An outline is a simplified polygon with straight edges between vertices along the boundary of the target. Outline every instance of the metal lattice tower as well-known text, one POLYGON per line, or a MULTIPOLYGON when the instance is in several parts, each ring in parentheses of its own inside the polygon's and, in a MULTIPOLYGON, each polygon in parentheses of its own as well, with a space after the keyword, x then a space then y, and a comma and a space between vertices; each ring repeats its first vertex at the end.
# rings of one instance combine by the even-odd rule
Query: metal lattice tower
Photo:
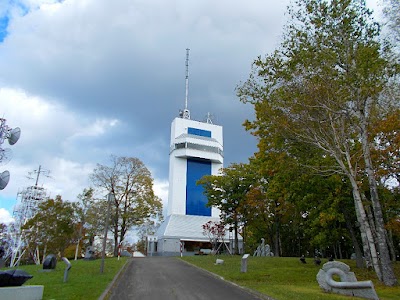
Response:
MULTIPOLYGON (((14 209, 13 213, 14 221, 15 219, 14 226, 9 226, 8 234, 11 242, 6 257, 10 257, 10 267, 14 267, 18 265, 27 248, 28 244, 25 236, 26 230, 22 227, 36 214, 39 204, 49 199, 45 188, 38 186, 39 178, 41 174, 48 175, 49 171, 43 169, 39 165, 39 169, 34 171, 37 175, 35 185, 24 189, 17 194, 17 204, 14 209)), ((32 256, 36 264, 40 264, 40 260, 38 248, 36 248, 32 256)))
POLYGON ((38 205, 42 202, 48 198, 46 191, 43 187, 41 187, 34 185, 36 186, 31 186, 24 189, 17 194, 17 205, 14 210, 13 215, 15 221, 15 225, 21 227, 26 224, 26 222, 34 216, 37 210, 38 205))

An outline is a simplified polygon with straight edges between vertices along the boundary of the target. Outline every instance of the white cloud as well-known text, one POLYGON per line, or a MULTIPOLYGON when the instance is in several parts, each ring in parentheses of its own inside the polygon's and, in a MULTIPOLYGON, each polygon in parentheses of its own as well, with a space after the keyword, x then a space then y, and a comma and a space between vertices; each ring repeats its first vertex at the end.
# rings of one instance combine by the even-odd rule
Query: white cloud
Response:
POLYGON ((8 224, 14 221, 14 220, 11 215, 9 211, 3 208, 0 208, 0 223, 7 224, 8 224))
POLYGON ((94 137, 102 135, 110 128, 116 126, 120 123, 119 120, 115 119, 98 119, 93 122, 95 123, 90 124, 86 127, 79 128, 79 131, 75 133, 72 137, 94 137))
POLYGON ((163 208, 166 208, 168 199, 168 194, 169 184, 168 180, 160 180, 156 179, 155 181, 154 179, 154 191, 157 196, 161 198, 163 204, 163 208))
POLYGON ((66 159, 57 157, 49 160, 47 167, 51 171, 50 176, 52 178, 44 179, 45 185, 51 197, 55 197, 57 195, 61 195, 64 200, 72 201, 76 201, 78 194, 82 193, 83 189, 90 187, 89 175, 93 170, 96 164, 92 163, 84 163, 66 160, 66 159))
MULTIPOLYGON (((39 169, 39 164, 45 170, 51 171, 51 178, 47 178, 42 174, 39 181, 39 185, 43 185, 53 197, 59 194, 66 200, 75 200, 77 195, 85 188, 89 187, 88 175, 93 171, 96 162, 104 158, 100 155, 91 157, 90 153, 101 153, 99 148, 108 135, 112 135, 111 128, 118 128, 120 123, 118 119, 99 118, 92 116, 83 117, 56 103, 40 97, 28 94, 22 91, 8 88, 0 88, 0 101, 3 115, 7 121, 7 125, 13 128, 17 126, 21 128, 21 139, 12 147, 13 155, 11 160, 6 166, 2 166, 0 171, 7 169, 11 172, 11 178, 9 184, 2 192, 0 199, 16 199, 18 191, 27 186, 34 184, 37 175, 33 174, 34 180, 27 179, 28 172, 39 169), (100 141, 100 146, 95 144, 100 141)), ((7 148, 8 144, 4 143, 1 148, 7 148)))

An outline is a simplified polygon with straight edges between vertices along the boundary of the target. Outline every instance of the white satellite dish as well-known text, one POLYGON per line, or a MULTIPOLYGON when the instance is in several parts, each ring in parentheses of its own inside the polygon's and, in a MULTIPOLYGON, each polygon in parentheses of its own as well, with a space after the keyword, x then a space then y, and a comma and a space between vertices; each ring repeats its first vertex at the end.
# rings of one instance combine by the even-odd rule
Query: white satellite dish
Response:
POLYGON ((10 179, 10 175, 9 171, 5 170, 7 171, 5 171, 1 173, 0 174, 0 190, 3 190, 7 185, 10 179))
POLYGON ((8 141, 10 145, 14 145, 19 139, 20 137, 21 131, 19 127, 17 127, 13 129, 10 132, 10 134, 8 138, 8 141))

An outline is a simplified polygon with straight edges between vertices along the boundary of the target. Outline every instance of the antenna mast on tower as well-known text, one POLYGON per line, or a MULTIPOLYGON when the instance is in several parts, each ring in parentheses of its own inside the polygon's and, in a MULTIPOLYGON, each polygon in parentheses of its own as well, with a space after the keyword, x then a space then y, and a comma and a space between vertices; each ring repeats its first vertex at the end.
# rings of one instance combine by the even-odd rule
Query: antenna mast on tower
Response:
POLYGON ((185 86, 185 106, 182 116, 185 119, 190 119, 190 112, 188 109, 188 99, 189 81, 189 73, 188 69, 189 65, 189 48, 187 48, 186 51, 186 67, 185 86))

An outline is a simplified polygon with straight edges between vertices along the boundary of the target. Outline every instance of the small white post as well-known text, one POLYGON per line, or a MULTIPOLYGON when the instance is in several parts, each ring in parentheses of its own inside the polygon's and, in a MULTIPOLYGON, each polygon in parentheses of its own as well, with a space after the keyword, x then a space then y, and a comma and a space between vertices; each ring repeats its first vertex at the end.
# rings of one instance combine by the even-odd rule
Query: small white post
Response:
POLYGON ((247 254, 243 255, 243 256, 241 260, 241 271, 242 273, 246 273, 247 271, 247 262, 249 255, 250 254, 247 254))

